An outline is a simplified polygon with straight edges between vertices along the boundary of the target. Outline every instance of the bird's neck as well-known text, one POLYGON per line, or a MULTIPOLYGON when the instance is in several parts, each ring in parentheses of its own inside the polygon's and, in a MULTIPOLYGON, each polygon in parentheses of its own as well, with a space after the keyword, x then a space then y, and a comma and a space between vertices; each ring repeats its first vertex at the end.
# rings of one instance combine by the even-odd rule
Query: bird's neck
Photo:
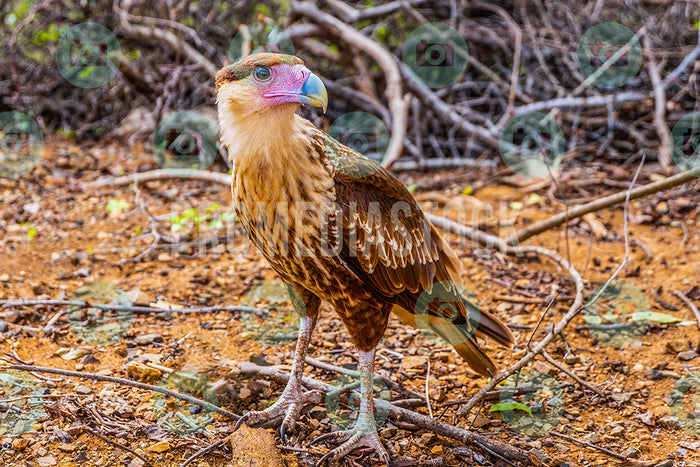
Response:
POLYGON ((320 192, 328 192, 332 181, 324 163, 320 159, 318 131, 310 122, 295 114, 296 105, 282 105, 260 112, 253 112, 240 109, 219 109, 219 116, 222 142, 228 149, 230 159, 233 165, 234 184, 234 198, 240 198, 254 196, 258 202, 271 201, 311 201, 306 199, 297 199, 301 193, 313 197, 320 192))

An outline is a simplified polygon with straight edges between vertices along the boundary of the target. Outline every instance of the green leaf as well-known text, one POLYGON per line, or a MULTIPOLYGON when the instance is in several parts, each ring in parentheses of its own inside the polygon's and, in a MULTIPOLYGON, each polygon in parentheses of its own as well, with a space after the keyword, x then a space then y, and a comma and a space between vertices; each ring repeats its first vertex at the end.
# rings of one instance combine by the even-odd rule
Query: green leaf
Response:
POLYGON ((33 228, 29 228, 27 233, 29 241, 31 242, 33 238, 37 235, 37 230, 33 228))
POLYGON ((125 201, 111 198, 113 199, 109 199, 108 203, 106 207, 106 210, 111 213, 115 212, 119 213, 129 208, 130 204, 125 201))
POLYGON ((526 405, 521 403, 513 402, 508 402, 504 403, 494 404, 490 409, 490 413, 499 412, 512 412, 516 410, 520 410, 526 413, 532 417, 532 413, 530 408, 526 405))
POLYGON ((407 190, 411 193, 415 192, 418 186, 417 184, 413 184, 408 186, 407 185, 407 190))
POLYGON ((650 311, 644 312, 636 312, 631 316, 631 321, 651 321, 664 324, 669 324, 681 322, 682 320, 673 316, 668 314, 650 311))
POLYGON ((601 320, 600 316, 592 314, 584 314, 583 317, 584 321, 588 324, 600 324, 601 320))
POLYGON ((219 203, 214 203, 206 208, 205 211, 209 213, 217 210, 222 207, 221 206, 219 203))
POLYGON ((468 196, 472 194, 473 192, 473 187, 470 185, 466 185, 462 193, 463 194, 468 196))

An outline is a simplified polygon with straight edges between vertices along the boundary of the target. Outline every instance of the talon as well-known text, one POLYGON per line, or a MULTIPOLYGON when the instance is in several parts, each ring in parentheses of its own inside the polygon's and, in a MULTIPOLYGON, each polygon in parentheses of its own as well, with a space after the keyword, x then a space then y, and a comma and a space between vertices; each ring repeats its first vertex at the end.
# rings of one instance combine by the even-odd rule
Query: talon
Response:
POLYGON ((241 416, 234 426, 232 433, 235 433, 240 427, 240 426, 248 420, 250 416, 250 412, 247 413, 241 416))
POLYGON ((280 437, 283 443, 285 443, 287 442, 287 438, 285 432, 285 430, 286 420, 280 425, 279 434, 280 432, 280 437))

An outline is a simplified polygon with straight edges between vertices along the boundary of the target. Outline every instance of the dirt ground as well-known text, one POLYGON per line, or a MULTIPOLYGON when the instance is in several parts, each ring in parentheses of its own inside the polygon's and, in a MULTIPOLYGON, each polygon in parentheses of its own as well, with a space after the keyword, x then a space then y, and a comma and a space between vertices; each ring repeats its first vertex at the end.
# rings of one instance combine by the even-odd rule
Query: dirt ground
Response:
MULTIPOLYGON (((649 322, 640 338, 632 337, 621 346, 610 346, 578 316, 547 351, 554 359, 609 396, 606 401, 539 358, 534 368, 554 379, 563 395, 563 408, 551 431, 533 432, 493 407, 499 399, 489 400, 468 419, 457 419, 458 400, 467 399, 486 383, 438 341, 392 321, 378 352, 377 372, 415 392, 424 395, 430 359, 428 391, 434 416, 532 452, 542 465, 612 465, 616 460, 594 446, 633 458, 641 465, 700 465, 700 424, 694 421, 696 393, 674 390, 700 362, 694 352, 700 336, 694 314, 672 291, 684 292, 697 306, 700 300, 700 244, 698 183, 694 183, 629 203, 630 259, 616 279, 636 286, 648 300, 650 311, 674 315, 681 323, 649 322)), ((0 178, 0 299, 69 300, 85 283, 109 281, 128 293, 133 302, 163 308, 255 304, 276 278, 264 259, 251 248, 227 212, 232 197, 226 186, 183 179, 146 182, 138 192, 128 185, 84 190, 84 185, 100 178, 156 169, 152 154, 137 143, 127 150, 117 141, 79 147, 70 141, 49 140, 41 166, 18 181, 0 178), (150 250, 153 229, 185 244, 150 250), (203 241, 227 233, 233 238, 215 245, 203 241), (148 251, 137 262, 128 260, 148 251)), ((31 364, 134 379, 155 384, 174 373, 191 375, 169 383, 177 388, 196 387, 195 394, 214 395, 200 384, 212 383, 217 404, 235 413, 267 407, 282 391, 282 385, 259 376, 244 376, 236 372, 236 361, 290 368, 294 342, 285 336, 274 343, 242 313, 225 311, 199 314, 135 313, 110 345, 98 336, 96 346, 70 328, 65 316, 58 318, 54 332, 42 331, 51 318, 66 306, 6 306, 0 313, 0 350, 31 364)), ((113 443, 123 444, 157 466, 178 465, 202 447, 226 437, 234 426, 230 419, 198 413, 192 406, 179 407, 191 417, 180 424, 174 405, 148 391, 94 380, 41 375, 44 379, 5 372, 0 464, 9 466, 144 465, 142 460, 113 443), (19 381, 44 402, 22 407, 28 432, 10 437, 20 422, 8 410, 10 387, 19 381), (194 434, 182 427, 194 420, 206 428, 194 434)), ((622 190, 636 168, 579 163, 565 169, 557 191, 548 185, 514 187, 508 173, 467 170, 401 174, 402 182, 413 186, 425 210, 441 214, 440 202, 457 201, 487 232, 504 236, 535 221, 564 211, 564 197, 572 204, 622 190), (461 194, 469 185, 472 197, 461 194)), ((489 341, 483 345, 501 369, 525 354, 526 345, 554 290, 558 296, 532 340, 539 340, 570 306, 574 289, 571 280, 549 260, 532 256, 517 259, 481 249, 469 249, 464 239, 448 236, 465 265, 463 279, 482 305, 515 327, 516 349, 506 351, 489 341)), ((332 445, 307 443, 344 418, 323 402, 307 409, 286 445, 275 432, 242 431, 233 443, 196 459, 191 465, 313 465, 332 445)), ((613 274, 625 256, 622 206, 598 212, 594 219, 572 221, 567 229, 550 230, 526 242, 556 250, 583 273, 587 297, 613 274)), ((397 465, 508 465, 481 450, 410 426, 384 422, 379 430, 397 465)), ((357 356, 337 316, 326 306, 311 343, 310 356, 342 367, 354 368, 357 356)), ((358 450, 345 457, 342 465, 381 465, 369 450, 358 450)), ((307 366, 306 374, 329 383, 339 376, 333 372, 307 366)), ((643 171, 640 184, 661 176, 653 168, 643 171)), ((412 409, 428 414, 425 404, 412 409)), ((392 392, 392 400, 406 397, 392 392)))

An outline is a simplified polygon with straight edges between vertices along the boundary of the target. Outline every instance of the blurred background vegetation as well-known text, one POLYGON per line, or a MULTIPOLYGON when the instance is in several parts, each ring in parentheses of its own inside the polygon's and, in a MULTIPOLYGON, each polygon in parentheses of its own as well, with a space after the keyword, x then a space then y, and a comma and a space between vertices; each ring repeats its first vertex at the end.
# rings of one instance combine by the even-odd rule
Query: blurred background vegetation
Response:
MULTIPOLYGON (((154 122, 170 111, 214 106, 213 71, 229 62, 230 43, 243 25, 264 22, 283 27, 294 42, 295 52, 325 79, 331 95, 331 108, 325 120, 315 113, 316 123, 321 125, 351 110, 362 110, 377 115, 390 128, 391 116, 385 93, 385 70, 353 44, 294 9, 294 2, 275 1, 164 0, 157 2, 133 0, 104 0, 58 1, 6 0, 0 3, 2 64, 0 68, 0 112, 12 110, 28 114, 37 121, 47 135, 57 135, 82 140, 114 135, 121 122, 137 107, 154 122), (122 57, 117 75, 105 85, 91 89, 74 86, 64 79, 56 65, 57 44, 62 34, 73 25, 85 22, 100 23, 114 32, 120 43, 122 57)), ((574 157, 595 157, 632 162, 643 150, 654 160, 659 143, 649 59, 660 69, 662 79, 697 47, 700 6, 694 2, 670 0, 583 2, 568 0, 507 1, 478 3, 454 0, 345 2, 329 0, 316 3, 318 9, 332 14, 391 51, 399 62, 404 40, 418 26, 426 22, 443 22, 458 30, 469 47, 469 67, 459 81, 428 96, 412 90, 404 157, 419 168, 426 159, 462 159, 497 153, 496 148, 481 141, 425 102, 438 97, 457 117, 497 135, 517 107, 567 96, 585 80, 576 67, 576 44, 588 27, 607 21, 616 21, 643 35, 644 61, 638 74, 624 86, 609 91, 587 86, 577 95, 591 97, 637 90, 645 95, 619 103, 607 100, 604 105, 567 107, 555 115, 567 138, 567 150, 580 146, 574 157), (510 77, 517 62, 517 90, 511 99, 510 77)), ((669 125, 698 108, 697 60, 667 84, 665 110, 669 125)))

